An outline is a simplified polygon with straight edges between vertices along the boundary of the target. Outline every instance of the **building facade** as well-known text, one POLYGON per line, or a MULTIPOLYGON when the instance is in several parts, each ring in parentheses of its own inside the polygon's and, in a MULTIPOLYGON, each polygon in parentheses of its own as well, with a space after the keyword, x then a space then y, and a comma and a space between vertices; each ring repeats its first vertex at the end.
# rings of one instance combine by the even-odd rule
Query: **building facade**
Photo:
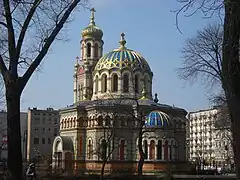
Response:
POLYGON ((148 63, 138 52, 128 49, 126 46, 125 34, 122 33, 119 43, 119 47, 103 55, 103 31, 95 25, 94 9, 92 9, 92 15, 89 25, 81 32, 82 38, 80 42, 81 50, 81 57, 77 59, 74 69, 74 85, 73 89, 74 99, 74 104, 60 110, 60 135, 54 139, 52 150, 53 168, 58 168, 72 171, 73 170, 83 173, 90 172, 100 172, 103 162, 106 161, 106 172, 125 171, 135 173, 137 169, 137 163, 140 157, 139 150, 141 142, 143 148, 145 161, 144 166, 144 172, 158 172, 166 169, 168 163, 174 163, 176 168, 183 168, 183 165, 186 161, 185 143, 186 139, 185 125, 187 112, 183 109, 159 103, 155 93, 154 101, 152 95, 152 81, 153 73, 148 63))
MULTIPOLYGON (((5 111, 0 111, 0 137, 1 141, 0 148, 0 160, 7 159, 7 152, 8 154, 7 148, 8 150, 7 143, 7 112, 5 111)), ((22 156, 23 160, 26 159, 26 155, 27 139, 27 113, 23 112, 21 112, 20 115, 20 122, 21 136, 22 156)))
POLYGON ((203 110, 194 112, 190 112, 188 115, 187 129, 188 155, 188 160, 197 162, 201 164, 201 166, 227 167, 231 168, 233 161, 233 154, 231 142, 232 142, 232 138, 229 124, 228 127, 224 125, 223 127, 217 125, 219 120, 220 111, 220 107, 215 107, 211 109, 203 110))
POLYGON ((28 128, 27 135, 27 160, 32 160, 36 158, 49 158, 51 157, 51 153, 52 145, 54 138, 59 135, 59 111, 52 108, 43 109, 31 108, 28 109, 27 130, 28 128))

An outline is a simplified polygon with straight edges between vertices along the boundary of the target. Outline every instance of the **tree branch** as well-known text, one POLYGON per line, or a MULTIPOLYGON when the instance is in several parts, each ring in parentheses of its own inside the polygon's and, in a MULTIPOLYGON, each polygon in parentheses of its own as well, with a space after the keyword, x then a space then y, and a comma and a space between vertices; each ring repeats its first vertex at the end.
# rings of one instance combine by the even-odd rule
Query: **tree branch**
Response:
POLYGON ((30 23, 35 12, 37 8, 42 1, 43 0, 35 0, 30 10, 29 11, 27 16, 23 24, 18 40, 16 50, 16 57, 18 60, 21 52, 21 50, 22 46, 26 32, 30 23))
POLYGON ((33 73, 41 62, 44 57, 48 51, 53 41, 58 34, 62 28, 64 24, 70 15, 71 13, 77 5, 81 0, 74 0, 64 14, 59 22, 59 23, 56 24, 56 26, 48 38, 47 38, 45 43, 43 47, 38 55, 30 66, 25 73, 21 79, 22 79, 22 83, 21 81, 22 86, 22 91, 25 86, 27 82, 33 73))
POLYGON ((8 31, 8 42, 9 56, 11 60, 10 61, 9 66, 9 70, 11 73, 13 77, 17 78, 17 65, 16 52, 16 48, 15 37, 13 25, 12 21, 12 17, 11 13, 9 0, 3 0, 4 7, 5 13, 6 22, 8 31))
POLYGON ((8 28, 7 24, 3 22, 0 22, 0 25, 2 25, 7 28, 8 28))
POLYGON ((1 55, 0 56, 0 70, 2 75, 4 79, 6 78, 6 74, 8 74, 8 71, 6 66, 1 55))

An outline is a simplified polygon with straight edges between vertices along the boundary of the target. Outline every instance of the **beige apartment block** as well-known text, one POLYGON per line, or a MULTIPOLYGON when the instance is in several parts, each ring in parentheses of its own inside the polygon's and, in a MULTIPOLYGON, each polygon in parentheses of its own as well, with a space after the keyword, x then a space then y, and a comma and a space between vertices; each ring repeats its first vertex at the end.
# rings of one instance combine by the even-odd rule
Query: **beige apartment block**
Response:
POLYGON ((42 109, 33 108, 29 108, 28 111, 28 131, 27 138, 28 136, 27 147, 27 160, 32 160, 38 158, 44 159, 48 159, 51 155, 52 147, 52 143, 55 137, 59 135, 59 111, 52 108, 42 109))
POLYGON ((199 161, 206 166, 229 167, 229 168, 233 166, 233 153, 231 143, 232 136, 230 130, 226 128, 220 128, 216 127, 217 117, 221 115, 219 112, 219 107, 212 107, 214 108, 192 112, 188 113, 188 120, 186 132, 187 132, 187 139, 188 145, 187 152, 189 161, 199 161))

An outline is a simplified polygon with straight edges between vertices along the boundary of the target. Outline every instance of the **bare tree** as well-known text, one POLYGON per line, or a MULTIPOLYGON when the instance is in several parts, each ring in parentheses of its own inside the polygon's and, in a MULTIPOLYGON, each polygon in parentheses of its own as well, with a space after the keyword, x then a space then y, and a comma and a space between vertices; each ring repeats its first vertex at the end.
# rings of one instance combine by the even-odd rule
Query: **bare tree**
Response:
POLYGON ((105 169, 106 164, 109 160, 115 149, 114 141, 116 136, 116 118, 118 113, 116 110, 116 105, 120 104, 120 99, 116 100, 112 99, 111 100, 107 100, 103 101, 99 100, 96 106, 100 106, 102 112, 98 112, 98 116, 103 117, 99 119, 98 120, 98 126, 100 126, 103 131, 103 138, 100 143, 98 141, 97 146, 93 153, 97 155, 98 158, 102 160, 102 163, 101 172, 100 176, 102 180, 104 179, 105 169))
POLYGON ((78 5, 82 5, 86 2, 83 0, 58 0, 54 1, 48 0, 1 0, 0 3, 0 60, 0 70, 3 77, 6 91, 8 138, 8 169, 12 180, 22 180, 22 162, 21 147, 20 124, 20 100, 22 92, 31 76, 38 67, 47 53, 50 47, 64 25, 68 21, 71 14, 78 5))
POLYGON ((213 25, 209 25, 202 30, 198 31, 196 36, 188 39, 185 44, 181 50, 182 56, 182 67, 178 68, 178 73, 181 78, 187 81, 193 82, 199 78, 204 82, 206 86, 211 87, 215 85, 219 85, 222 81, 222 72, 221 74, 222 66, 222 47, 223 35, 222 26, 219 24, 215 24, 213 25))
POLYGON ((223 12, 224 22, 223 28, 224 34, 223 33, 222 54, 222 79, 221 84, 225 94, 229 114, 231 118, 231 129, 233 137, 233 143, 236 167, 237 177, 240 178, 240 130, 239 132, 240 124, 240 71, 239 73, 240 65, 239 61, 240 33, 240 0, 212 0, 208 1, 204 0, 176 0, 181 4, 181 8, 175 11, 176 13, 176 20, 179 14, 188 12, 194 10, 188 15, 190 16, 196 12, 200 10, 211 16, 218 12, 223 12))

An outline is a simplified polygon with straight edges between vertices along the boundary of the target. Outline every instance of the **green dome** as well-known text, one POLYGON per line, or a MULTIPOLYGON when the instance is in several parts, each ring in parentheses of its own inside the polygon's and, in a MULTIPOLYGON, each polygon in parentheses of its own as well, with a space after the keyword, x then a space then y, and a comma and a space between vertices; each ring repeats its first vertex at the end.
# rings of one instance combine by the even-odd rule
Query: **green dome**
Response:
POLYGON ((95 67, 95 70, 108 69, 117 68, 121 69, 126 68, 130 68, 134 70, 138 69, 142 69, 140 70, 151 72, 151 70, 146 60, 138 53, 132 50, 128 49, 124 46, 126 42, 124 39, 124 35, 123 33, 121 34, 122 38, 120 41, 120 47, 106 54, 102 57, 100 58, 95 67))
POLYGON ((103 32, 100 28, 96 26, 94 19, 94 12, 96 12, 94 8, 92 8, 91 11, 92 13, 90 23, 84 30, 83 28, 82 34, 81 32, 82 37, 88 37, 86 36, 93 37, 102 38, 103 34, 103 32))
POLYGON ((85 28, 82 32, 82 34, 81 32, 82 37, 90 36, 91 37, 95 37, 102 38, 103 34, 102 30, 98 27, 95 25, 90 24, 90 25, 85 28))

